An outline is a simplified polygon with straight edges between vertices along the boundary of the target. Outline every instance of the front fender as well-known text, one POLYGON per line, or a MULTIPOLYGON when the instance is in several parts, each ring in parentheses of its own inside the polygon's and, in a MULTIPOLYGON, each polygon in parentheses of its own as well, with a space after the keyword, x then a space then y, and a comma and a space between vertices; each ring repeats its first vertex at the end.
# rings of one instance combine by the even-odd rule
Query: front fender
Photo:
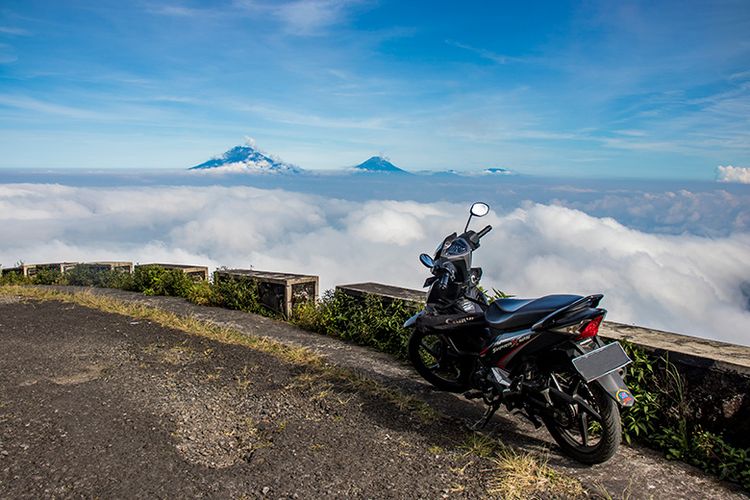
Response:
POLYGON ((406 321, 403 326, 405 328, 411 328, 415 327, 418 318, 424 314, 424 310, 421 311, 415 314, 406 321))
POLYGON ((617 372, 613 372, 595 380, 605 391, 610 398, 614 399, 619 404, 624 407, 632 407, 635 403, 635 399, 634 397, 627 387, 622 376, 617 372))

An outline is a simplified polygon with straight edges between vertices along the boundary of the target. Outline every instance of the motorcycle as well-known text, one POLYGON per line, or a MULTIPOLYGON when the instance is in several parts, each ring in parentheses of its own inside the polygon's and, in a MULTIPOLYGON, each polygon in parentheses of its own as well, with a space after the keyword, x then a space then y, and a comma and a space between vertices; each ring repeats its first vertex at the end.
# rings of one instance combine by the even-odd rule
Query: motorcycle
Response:
POLYGON ((604 295, 550 295, 533 299, 499 298, 491 302, 479 285, 482 269, 472 266, 472 253, 480 247, 480 240, 493 229, 489 224, 478 232, 468 229, 473 217, 482 217, 489 213, 489 205, 479 202, 473 204, 463 234, 453 233, 444 238, 433 255, 421 254, 419 259, 433 274, 423 284, 429 288, 425 308, 405 322, 404 327, 413 330, 408 345, 409 359, 421 376, 440 390, 463 393, 469 399, 482 399, 487 406, 484 416, 472 427, 478 430, 486 425, 502 404, 512 413, 520 413, 539 428, 543 423, 565 454, 583 463, 592 464, 605 462, 614 455, 621 441, 621 425, 619 407, 630 407, 636 401, 623 380, 624 369, 631 361, 618 341, 606 344, 598 337, 598 329, 607 311, 598 306, 604 295))

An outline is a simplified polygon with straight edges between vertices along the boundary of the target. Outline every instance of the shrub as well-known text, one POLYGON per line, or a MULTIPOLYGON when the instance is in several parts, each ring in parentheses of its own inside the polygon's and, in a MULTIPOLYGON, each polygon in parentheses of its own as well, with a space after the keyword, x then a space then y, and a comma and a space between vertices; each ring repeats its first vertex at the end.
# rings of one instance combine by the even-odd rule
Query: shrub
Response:
POLYGON ((22 275, 21 273, 14 271, 3 273, 0 277, 0 285, 17 285, 26 284, 30 282, 30 280, 22 275))
POLYGON ((31 283, 39 285, 55 285, 66 284, 63 275, 60 270, 48 268, 38 268, 36 273, 31 279, 31 283))
POLYGON ((111 270, 84 264, 78 264, 64 274, 64 280, 66 284, 76 286, 93 286, 98 287, 127 289, 131 287, 132 277, 130 273, 122 271, 111 270))
POLYGON ((295 309, 293 321, 303 328, 375 348, 403 359, 407 357, 407 346, 410 333, 401 326, 411 316, 418 311, 419 307, 408 302, 396 300, 385 301, 375 295, 368 295, 363 299, 352 297, 340 291, 327 290, 318 304, 312 302, 304 303, 295 309))
POLYGON ((627 342, 621 342, 633 361, 628 367, 627 383, 636 400, 635 406, 622 410, 623 436, 627 442, 638 441, 665 452, 668 458, 680 460, 699 467, 724 479, 740 483, 744 488, 750 490, 750 450, 733 447, 720 435, 704 430, 693 419, 685 398, 685 381, 667 356, 654 356, 627 342))
POLYGON ((184 297, 187 298, 194 284, 193 280, 179 269, 166 269, 160 266, 140 266, 135 268, 131 279, 126 285, 128 290, 141 292, 147 295, 163 295, 184 297))
POLYGON ((200 305, 217 305, 218 302, 214 288, 208 281, 198 281, 193 283, 190 289, 188 290, 186 298, 191 302, 200 305))
POLYGON ((257 282, 255 280, 244 278, 225 277, 213 283, 211 296, 212 304, 217 306, 276 317, 276 314, 264 306, 260 301, 257 282))

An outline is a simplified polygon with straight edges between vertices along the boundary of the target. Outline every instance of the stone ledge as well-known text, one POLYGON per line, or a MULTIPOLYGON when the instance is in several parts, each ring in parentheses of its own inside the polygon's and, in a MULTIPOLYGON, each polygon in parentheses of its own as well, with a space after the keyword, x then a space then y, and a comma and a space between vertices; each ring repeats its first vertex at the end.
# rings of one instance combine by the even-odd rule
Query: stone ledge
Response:
POLYGON ((750 376, 750 347, 652 329, 636 326, 604 321, 600 329, 600 333, 602 337, 614 340, 624 340, 640 346, 650 351, 659 353, 664 352, 678 355, 680 362, 698 367, 718 369, 726 371, 731 371, 750 376))

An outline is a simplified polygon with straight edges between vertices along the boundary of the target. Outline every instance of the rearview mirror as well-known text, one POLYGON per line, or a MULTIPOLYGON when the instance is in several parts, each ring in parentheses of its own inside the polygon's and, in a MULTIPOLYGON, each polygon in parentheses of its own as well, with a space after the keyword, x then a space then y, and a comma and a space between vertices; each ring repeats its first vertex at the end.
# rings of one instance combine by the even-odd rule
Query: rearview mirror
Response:
POLYGON ((489 205, 483 202, 475 202, 471 207, 470 211, 471 215, 475 216, 480 217, 487 215, 490 209, 489 205))
POLYGON ((432 258, 432 257, 425 253, 422 253, 419 257, 420 260, 422 264, 429 268, 433 268, 435 264, 433 259, 432 258))

